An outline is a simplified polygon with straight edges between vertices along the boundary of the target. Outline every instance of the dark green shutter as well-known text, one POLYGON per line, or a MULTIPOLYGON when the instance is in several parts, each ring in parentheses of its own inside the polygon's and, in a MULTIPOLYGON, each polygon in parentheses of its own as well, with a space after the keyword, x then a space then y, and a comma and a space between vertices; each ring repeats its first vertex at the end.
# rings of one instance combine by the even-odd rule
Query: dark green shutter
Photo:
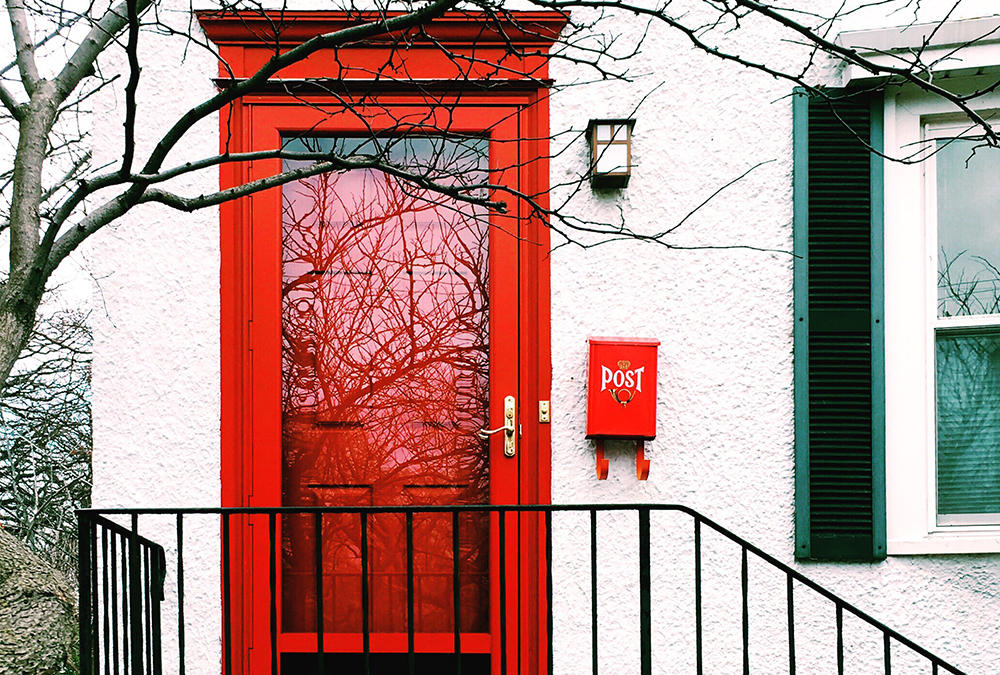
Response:
POLYGON ((865 146, 882 149, 882 96, 842 98, 843 92, 831 92, 840 99, 835 101, 797 91, 793 97, 794 121, 795 371, 796 557, 823 560, 877 560, 885 557, 884 396, 882 298, 882 159, 865 146))

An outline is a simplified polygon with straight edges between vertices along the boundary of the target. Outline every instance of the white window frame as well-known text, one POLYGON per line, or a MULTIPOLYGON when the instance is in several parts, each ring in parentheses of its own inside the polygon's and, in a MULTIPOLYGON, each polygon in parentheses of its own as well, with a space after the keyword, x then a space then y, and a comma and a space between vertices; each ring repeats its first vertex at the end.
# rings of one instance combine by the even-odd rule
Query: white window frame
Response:
MULTIPOLYGON (((929 320, 927 334, 928 361, 931 365, 933 384, 927 403, 927 434, 931 444, 928 472, 930 478, 929 495, 930 531, 946 533, 956 529, 983 525, 1000 529, 1000 514, 965 514, 950 517, 954 522, 942 523, 937 508, 937 426, 936 422, 937 412, 936 400, 937 386, 937 335, 939 330, 984 327, 1000 327, 1000 315, 968 315, 949 317, 938 317, 938 275, 940 267, 938 238, 937 167, 937 153, 929 156, 923 164, 927 250, 929 254, 927 276, 929 286, 927 291, 929 320)), ((923 138, 928 147, 936 147, 936 140, 944 138, 958 138, 976 133, 967 121, 932 117, 923 121, 923 138)), ((995 117, 997 111, 988 111, 995 117)))
MULTIPOLYGON (((887 554, 895 555, 1000 552, 1000 525, 958 524, 938 525, 936 485, 936 392, 935 329, 940 326, 992 325, 998 323, 998 316, 937 319, 937 279, 936 164, 932 154, 934 137, 967 127, 948 102, 917 91, 903 89, 886 95, 884 111, 885 152, 892 157, 907 156, 922 148, 926 159, 913 164, 885 163, 884 212, 886 466, 887 554)), ((977 108, 988 115, 1000 108, 1000 95, 992 95, 977 103, 977 108)), ((970 78, 958 84, 963 88, 981 86, 983 80, 970 78)))

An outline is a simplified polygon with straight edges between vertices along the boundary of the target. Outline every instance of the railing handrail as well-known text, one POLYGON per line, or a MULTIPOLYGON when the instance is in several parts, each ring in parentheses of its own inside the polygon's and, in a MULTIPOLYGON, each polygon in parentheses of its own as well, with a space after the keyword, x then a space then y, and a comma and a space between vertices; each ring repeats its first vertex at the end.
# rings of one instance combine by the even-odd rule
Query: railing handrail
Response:
POLYGON ((89 508, 76 510, 77 518, 98 519, 128 534, 135 534, 104 516, 201 515, 235 516, 242 515, 301 514, 387 514, 475 512, 504 513, 607 512, 678 512, 690 516, 696 524, 703 524, 780 571, 834 603, 839 609, 847 611, 893 639, 929 660, 933 664, 958 675, 965 675, 962 671, 843 598, 724 526, 686 505, 657 503, 610 503, 576 504, 561 503, 557 504, 498 504, 355 506, 196 507, 89 508))
POLYGON ((107 518, 98 510, 92 509, 77 510, 77 515, 85 514, 91 521, 119 534, 120 535, 132 539, 138 543, 162 554, 164 550, 163 546, 114 521, 107 518))

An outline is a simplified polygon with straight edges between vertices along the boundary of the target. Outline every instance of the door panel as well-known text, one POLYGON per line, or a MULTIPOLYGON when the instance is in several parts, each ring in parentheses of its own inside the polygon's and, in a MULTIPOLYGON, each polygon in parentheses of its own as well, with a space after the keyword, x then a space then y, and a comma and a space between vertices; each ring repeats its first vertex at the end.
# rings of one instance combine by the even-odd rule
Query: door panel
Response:
MULTIPOLYGON (((498 214, 436 198, 429 205, 414 188, 376 171, 357 170, 308 179, 253 196, 249 206, 247 293, 250 299, 249 404, 245 463, 247 505, 398 505, 518 503, 521 470, 533 482, 539 473, 504 455, 503 432, 481 442, 475 431, 504 425, 503 398, 519 395, 522 354, 537 349, 537 341, 519 342, 523 280, 520 276, 523 213, 498 214)), ((452 132, 444 139, 413 133, 402 147, 409 157, 466 162, 462 175, 479 172, 488 182, 518 188, 523 181, 517 107, 456 106, 438 121, 436 109, 398 104, 392 114, 320 111, 306 106, 261 106, 251 112, 248 134, 253 149, 276 148, 284 135, 307 135, 311 144, 346 143, 409 115, 452 132)), ((523 532, 514 516, 506 521, 502 566, 498 517, 468 513, 459 519, 462 652, 484 652, 498 669, 502 623, 511 660, 532 637, 519 636, 519 609, 529 602, 518 587, 523 532)), ((361 526, 357 515, 327 514, 322 523, 324 644, 327 654, 361 651, 361 526)), ((415 623, 416 651, 431 654, 453 650, 452 525, 449 514, 414 515, 415 623)), ((403 515, 375 514, 368 517, 369 624, 372 652, 406 651, 405 521, 403 515)), ((316 650, 315 522, 311 516, 281 516, 278 596, 279 650, 286 655, 316 650)), ((266 528, 249 527, 250 588, 244 631, 253 636, 248 673, 268 656, 269 559, 266 528)), ((248 179, 261 178, 281 171, 280 161, 254 161, 248 179)), ((534 438, 532 419, 517 419, 534 438)))

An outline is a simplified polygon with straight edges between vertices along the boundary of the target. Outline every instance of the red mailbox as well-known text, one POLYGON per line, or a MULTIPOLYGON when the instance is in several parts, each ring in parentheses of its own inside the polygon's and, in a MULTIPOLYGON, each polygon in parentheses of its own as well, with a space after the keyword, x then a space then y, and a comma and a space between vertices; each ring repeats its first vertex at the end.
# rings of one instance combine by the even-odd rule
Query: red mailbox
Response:
POLYGON ((636 338, 594 337, 589 339, 587 437, 596 441, 598 479, 607 479, 609 464, 604 455, 604 439, 624 439, 637 441, 637 477, 641 480, 648 478, 649 462, 644 455, 644 442, 656 437, 657 351, 659 340, 636 338))

